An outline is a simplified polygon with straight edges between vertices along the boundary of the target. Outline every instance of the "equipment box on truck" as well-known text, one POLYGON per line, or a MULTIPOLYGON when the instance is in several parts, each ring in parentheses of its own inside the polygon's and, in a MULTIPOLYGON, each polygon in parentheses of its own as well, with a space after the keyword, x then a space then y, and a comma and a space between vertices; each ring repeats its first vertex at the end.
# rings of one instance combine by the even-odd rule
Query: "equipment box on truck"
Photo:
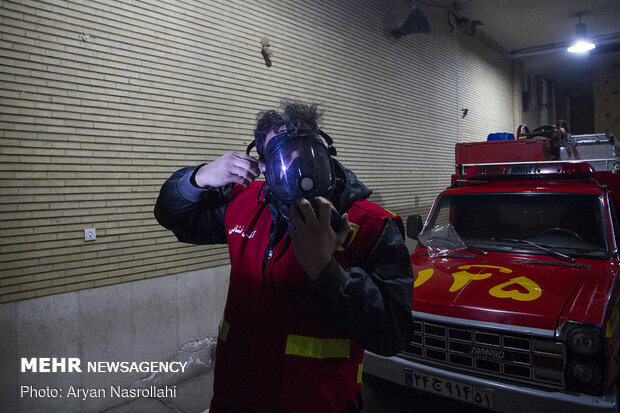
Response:
POLYGON ((416 328, 408 348, 397 356, 385 358, 368 352, 364 361, 364 379, 370 387, 379 379, 505 412, 569 412, 618 411, 618 383, 620 352, 620 332, 619 245, 620 177, 613 149, 613 137, 592 135, 597 142, 586 143, 577 136, 564 136, 557 129, 555 136, 530 139, 457 145, 457 166, 452 185, 437 196, 424 226, 419 216, 408 217, 407 234, 420 240, 411 257, 416 277, 412 307, 416 328), (596 145, 612 153, 611 157, 594 157, 588 162, 574 157, 587 145, 596 145), (525 160, 518 159, 522 150, 525 160))

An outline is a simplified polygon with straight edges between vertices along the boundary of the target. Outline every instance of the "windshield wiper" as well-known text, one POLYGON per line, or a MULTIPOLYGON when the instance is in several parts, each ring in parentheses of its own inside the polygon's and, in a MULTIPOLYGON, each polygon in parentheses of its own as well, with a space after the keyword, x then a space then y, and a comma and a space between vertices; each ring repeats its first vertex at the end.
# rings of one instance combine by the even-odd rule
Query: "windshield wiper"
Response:
POLYGON ((466 247, 466 250, 480 253, 486 256, 488 255, 487 251, 477 247, 473 247, 473 246, 467 243, 465 243, 466 247))
MULTIPOLYGON (((560 259, 573 263, 575 263, 574 259, 568 255, 564 254, 558 252, 531 241, 518 239, 504 238, 500 238, 499 241, 504 241, 517 243, 526 244, 534 247, 540 250, 545 252, 549 255, 554 257, 560 259)), ((495 240, 495 238, 490 238, 495 240)))

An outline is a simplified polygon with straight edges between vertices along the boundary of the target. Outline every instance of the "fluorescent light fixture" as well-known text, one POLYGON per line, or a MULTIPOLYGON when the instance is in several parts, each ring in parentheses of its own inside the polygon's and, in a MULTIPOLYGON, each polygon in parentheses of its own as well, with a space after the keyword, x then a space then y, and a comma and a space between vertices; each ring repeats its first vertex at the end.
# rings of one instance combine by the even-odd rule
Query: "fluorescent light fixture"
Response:
POLYGON ((593 42, 588 39, 586 33, 586 27, 585 23, 581 23, 581 15, 579 15, 579 22, 576 27, 576 40, 566 50, 572 53, 584 53, 595 48, 596 46, 593 42))
POLYGON ((586 40, 578 40, 565 50, 569 51, 567 52, 576 53, 584 53, 595 48, 596 46, 595 44, 586 40))

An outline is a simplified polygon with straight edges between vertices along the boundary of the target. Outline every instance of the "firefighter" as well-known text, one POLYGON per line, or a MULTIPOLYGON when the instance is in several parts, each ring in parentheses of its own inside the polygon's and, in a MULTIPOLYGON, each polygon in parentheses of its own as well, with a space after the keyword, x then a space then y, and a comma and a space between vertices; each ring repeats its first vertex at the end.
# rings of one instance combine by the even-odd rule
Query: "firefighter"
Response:
POLYGON ((217 343, 213 395, 210 412, 361 412, 360 392, 364 349, 388 356, 403 350, 411 337, 413 324, 410 308, 413 294, 413 273, 400 218, 366 199, 372 193, 353 173, 332 157, 337 155, 331 138, 317 126, 322 114, 318 105, 285 100, 279 111, 267 110, 259 112, 253 141, 245 153, 229 152, 210 163, 182 169, 174 173, 163 185, 155 207, 155 215, 160 224, 172 231, 181 242, 196 244, 228 244, 231 266, 229 291, 217 343), (255 145, 259 159, 249 154, 255 145), (263 172, 266 180, 255 180, 263 172))

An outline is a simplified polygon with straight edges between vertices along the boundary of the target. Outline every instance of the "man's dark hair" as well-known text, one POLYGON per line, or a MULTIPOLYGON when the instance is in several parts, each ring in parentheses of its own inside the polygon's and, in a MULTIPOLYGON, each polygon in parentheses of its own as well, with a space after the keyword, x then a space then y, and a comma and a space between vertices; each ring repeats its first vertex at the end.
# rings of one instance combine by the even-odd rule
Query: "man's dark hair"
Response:
POLYGON ((260 155, 263 156, 263 148, 266 134, 271 130, 280 128, 285 123, 279 113, 286 113, 295 127, 298 129, 303 128, 308 128, 318 132, 318 121, 322 118, 323 112, 319 104, 306 104, 299 101, 289 100, 283 100, 280 105, 280 112, 273 110, 263 110, 256 115, 257 120, 255 134, 256 148, 260 155))

